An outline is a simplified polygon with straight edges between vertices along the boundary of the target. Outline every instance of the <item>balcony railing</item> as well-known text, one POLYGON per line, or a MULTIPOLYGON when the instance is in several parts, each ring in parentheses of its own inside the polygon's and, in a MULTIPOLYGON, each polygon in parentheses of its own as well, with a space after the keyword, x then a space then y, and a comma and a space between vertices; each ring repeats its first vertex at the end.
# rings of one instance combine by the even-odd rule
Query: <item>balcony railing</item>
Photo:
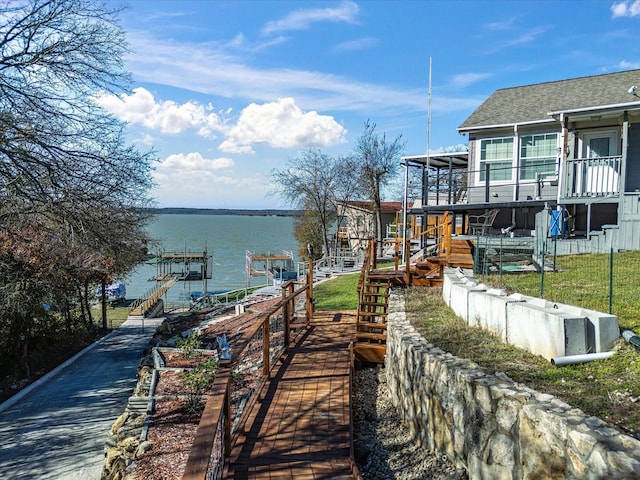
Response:
POLYGON ((620 194, 620 177, 622 161, 622 156, 615 156, 611 157, 606 157, 579 159, 567 159, 565 163, 564 178, 563 186, 561 194, 561 198, 573 198, 600 197, 616 195, 620 194))
POLYGON ((552 200, 559 197, 560 201, 617 196, 621 191, 620 178, 622 163, 622 156, 574 159, 566 159, 561 166, 562 179, 558 177, 557 169, 538 174, 532 178, 531 168, 503 167, 486 163, 482 171, 470 170, 465 173, 471 180, 468 190, 468 197, 462 203, 490 203, 495 198, 508 198, 516 201, 533 199, 552 200))

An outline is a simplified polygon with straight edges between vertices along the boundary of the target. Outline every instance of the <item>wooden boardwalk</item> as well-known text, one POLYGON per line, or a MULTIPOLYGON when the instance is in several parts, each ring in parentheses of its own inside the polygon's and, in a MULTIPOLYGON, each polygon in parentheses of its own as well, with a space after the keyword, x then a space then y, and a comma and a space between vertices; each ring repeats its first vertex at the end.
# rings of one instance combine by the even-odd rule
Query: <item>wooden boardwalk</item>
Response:
POLYGON ((341 312, 316 312, 308 329, 290 350, 270 382, 262 393, 263 400, 255 405, 245 427, 245 431, 231 451, 229 468, 224 478, 235 479, 354 479, 350 458, 350 385, 349 376, 350 362, 349 345, 355 334, 356 314, 341 312))

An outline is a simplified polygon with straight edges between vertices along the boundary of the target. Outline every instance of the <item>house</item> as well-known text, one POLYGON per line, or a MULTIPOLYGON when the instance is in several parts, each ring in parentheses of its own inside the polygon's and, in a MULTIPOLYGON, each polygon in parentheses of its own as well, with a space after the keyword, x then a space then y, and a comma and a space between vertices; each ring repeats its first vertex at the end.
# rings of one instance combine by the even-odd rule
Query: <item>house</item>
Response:
MULTIPOLYGON (((367 247, 368 239, 372 237, 376 237, 375 231, 376 222, 373 203, 369 201, 344 201, 339 203, 339 210, 340 214, 338 230, 337 234, 340 247, 349 249, 352 252, 364 251, 367 247)), ((396 232, 395 228, 398 223, 398 216, 401 212, 403 208, 402 202, 383 202, 381 204, 382 238, 395 237, 396 232)))
POLYGON ((403 157, 405 165, 422 167, 428 172, 423 187, 422 209, 411 209, 413 214, 435 215, 447 211, 463 214, 464 230, 469 234, 468 222, 472 215, 495 212, 495 218, 482 233, 514 232, 518 236, 540 237, 552 235, 560 239, 557 254, 605 251, 611 249, 640 249, 640 88, 640 70, 626 71, 502 89, 496 91, 473 112, 458 128, 458 132, 468 136, 468 152, 403 157), (427 199, 435 195, 445 195, 448 201, 432 206, 427 199), (465 179, 466 191, 462 194, 453 179, 465 179))

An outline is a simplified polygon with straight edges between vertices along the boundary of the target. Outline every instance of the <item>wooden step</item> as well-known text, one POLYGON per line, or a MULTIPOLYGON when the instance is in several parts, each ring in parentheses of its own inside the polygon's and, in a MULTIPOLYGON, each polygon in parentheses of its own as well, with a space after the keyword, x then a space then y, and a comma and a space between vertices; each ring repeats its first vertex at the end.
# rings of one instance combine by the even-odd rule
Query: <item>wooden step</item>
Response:
POLYGON ((364 317, 368 317, 377 316, 386 318, 388 314, 389 313, 385 310, 372 310, 360 309, 362 310, 358 310, 358 312, 359 316, 364 317))
POLYGON ((386 345, 369 344, 365 343, 361 343, 355 345, 353 349, 354 354, 358 360, 371 363, 376 363, 380 364, 384 363, 384 359, 386 354, 386 345))
POLYGON ((356 332, 356 341, 365 340, 373 341, 377 341, 378 343, 385 342, 387 337, 386 333, 381 333, 361 332, 356 332))
POLYGON ((358 329, 362 327, 367 328, 372 328, 387 329, 387 323, 369 322, 360 321, 356 324, 358 329))

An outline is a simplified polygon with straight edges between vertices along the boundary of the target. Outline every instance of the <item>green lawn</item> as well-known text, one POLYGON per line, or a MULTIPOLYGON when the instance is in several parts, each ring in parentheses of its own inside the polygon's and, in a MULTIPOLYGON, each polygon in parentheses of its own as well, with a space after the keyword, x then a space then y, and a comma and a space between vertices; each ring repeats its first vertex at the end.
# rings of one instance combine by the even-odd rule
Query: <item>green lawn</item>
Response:
POLYGON ((315 310, 356 310, 358 302, 357 295, 357 286, 359 277, 359 273, 342 275, 320 283, 314 286, 315 310))
MULTIPOLYGON (((506 345, 495 335, 475 327, 470 327, 445 304, 439 288, 412 287, 407 289, 407 315, 419 332, 430 342, 456 356, 474 361, 490 373, 503 372, 516 381, 542 392, 552 394, 591 415, 640 433, 640 352, 621 339, 615 346, 615 354, 611 359, 561 367, 552 366, 548 361, 518 348, 506 345)), ((558 259, 562 272, 545 274, 544 291, 548 300, 606 312, 609 308, 609 255, 580 255, 558 259)), ((640 252, 617 254, 614 264, 613 313, 619 316, 621 328, 635 329, 640 334, 640 305, 636 278, 640 272, 640 252)), ((357 310, 357 286, 359 274, 350 274, 323 282, 314 287, 316 310, 357 310)), ((511 291, 539 297, 541 282, 539 273, 514 275, 492 276, 480 278, 486 283, 504 287, 511 291)))

